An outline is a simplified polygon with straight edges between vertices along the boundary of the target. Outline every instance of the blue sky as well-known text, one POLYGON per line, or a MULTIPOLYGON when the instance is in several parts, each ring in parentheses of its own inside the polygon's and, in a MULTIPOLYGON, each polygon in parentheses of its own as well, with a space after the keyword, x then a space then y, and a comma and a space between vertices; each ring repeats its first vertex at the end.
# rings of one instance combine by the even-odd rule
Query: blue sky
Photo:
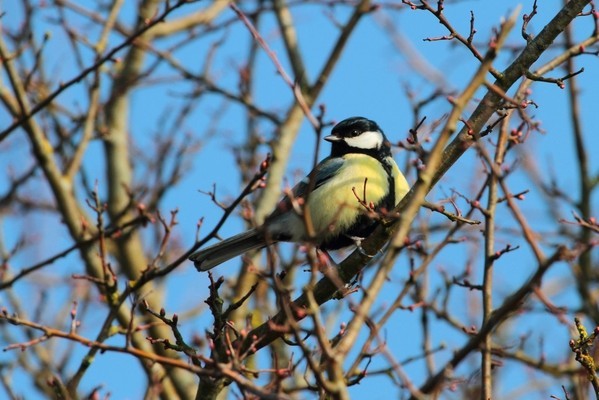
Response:
MULTIPOLYGON (((381 25, 383 16, 375 14, 361 22, 317 103, 326 105, 326 118, 337 121, 355 114, 377 120, 392 141, 403 140, 414 123, 404 89, 407 84, 421 98, 432 92, 431 86, 397 49, 381 25)), ((220 217, 220 212, 199 190, 210 190, 215 182, 221 199, 234 198, 240 191, 240 180, 230 146, 243 144, 245 123, 242 108, 234 105, 227 108, 216 136, 207 141, 194 159, 184 180, 169 193, 161 209, 164 215, 172 208, 179 208, 178 238, 187 246, 192 246, 198 218, 204 217, 207 232, 220 217)), ((541 121, 545 133, 533 133, 525 145, 526 155, 539 164, 544 174, 555 173, 560 188, 567 193, 577 194, 577 181, 573 177, 577 160, 574 152, 565 91, 555 85, 536 83, 531 97, 540 107, 532 112, 541 121)), ((427 64, 440 75, 451 89, 461 91, 478 65, 469 52, 454 42, 442 41, 425 42, 424 38, 445 35, 444 29, 430 14, 405 9, 385 15, 427 64)), ((189 91, 188 87, 176 83, 135 90, 131 100, 131 130, 136 146, 142 150, 151 147, 157 128, 157 117, 182 102, 177 97, 189 91)), ((317 6, 300 6, 293 10, 309 77, 313 78, 320 69, 337 33, 329 18, 317 6)), ((136 375, 137 361, 128 356, 103 354, 98 357, 82 385, 85 390, 103 383, 114 399, 139 398, 144 388, 129 383, 143 379, 136 375)), ((482 47, 487 43, 492 29, 519 4, 524 5, 521 13, 530 12, 532 1, 512 1, 494 2, 478 1, 447 2, 446 15, 461 32, 467 34, 470 9, 474 11, 478 33, 474 41, 482 47)), ((527 350, 534 355, 539 355, 538 340, 544 336, 548 361, 564 360, 569 356, 568 329, 546 314, 532 313, 505 328, 531 337, 527 350)), ((186 263, 169 277, 166 310, 181 314, 207 298, 208 279, 186 263)), ((524 246, 521 251, 506 255, 497 265, 495 298, 498 302, 526 279, 534 269, 531 256, 521 238, 505 234, 498 240, 524 246)), ((586 69, 580 78, 583 129, 588 149, 599 149, 594 120, 599 104, 597 57, 583 55, 574 62, 586 69)), ((227 31, 225 43, 214 62, 213 75, 224 87, 235 88, 237 83, 236 68, 243 63, 250 37, 243 26, 238 24, 227 31)), ((256 80, 256 103, 265 109, 282 113, 291 101, 290 92, 265 54, 260 52, 256 80)), ((398 360, 418 354, 421 335, 418 312, 398 312, 385 329, 389 347, 398 360)), ((446 198, 454 189, 467 194, 481 182, 481 165, 472 150, 456 164, 429 197, 430 202, 446 198)), ((46 52, 47 61, 59 82, 76 74, 76 63, 66 58, 70 52, 62 33, 41 17, 39 22, 52 33, 46 52)), ((287 177, 291 183, 310 169, 316 137, 306 122, 300 133, 289 161, 287 177)), ((21 132, 14 135, 9 144, 0 144, 0 167, 22 170, 31 159, 21 132)), ((189 133, 200 138, 222 101, 216 95, 200 99, 186 126, 189 133)), ((457 274, 462 271, 469 246, 478 246, 475 240, 446 248, 431 268, 457 274)), ((520 205, 533 222, 533 229, 543 232, 556 226, 543 208, 541 195, 533 190, 520 205)), ((450 304, 464 323, 480 323, 479 315, 473 312, 478 301, 478 293, 454 290, 450 304)), ((464 335, 442 323, 435 323, 433 343, 446 343, 448 350, 438 353, 437 367, 451 356, 451 350, 464 343, 464 335)), ((187 65, 201 67, 206 51, 223 34, 215 34, 174 54, 187 65)), ((402 256, 392 274, 378 306, 383 309, 403 286, 408 272, 408 259, 402 256)), ((354 398, 389 398, 390 391, 379 392, 381 385, 391 386, 385 377, 371 377, 351 390, 354 398)), ((85 167, 91 179, 97 179, 100 191, 105 191, 101 144, 95 141, 90 147, 85 167)), ((55 243, 43 241, 28 254, 15 259, 16 268, 24 267, 68 245, 66 232, 59 232, 64 244, 56 248, 55 243)), ((511 398, 511 388, 520 388, 528 381, 522 367, 511 368, 509 361, 504 368, 506 386, 498 388, 498 398, 511 398)), ((274 18, 267 17, 260 26, 261 32, 288 68, 274 18)), ((561 1, 543 1, 529 28, 538 33, 561 5, 561 1)), ((65 277, 57 286, 70 286, 69 271, 81 271, 78 257, 70 257, 53 266, 46 274, 65 277)), ((57 234, 52 216, 29 216, 28 226, 37 226, 41 238, 57 234)), ((560 263, 547 276, 544 282, 562 287, 571 284, 568 266, 560 263)), ((19 216, 4 216, 2 229, 8 243, 25 229, 19 216)), ((441 99, 423 110, 431 122, 449 112, 451 104, 441 99)), ((79 108, 83 89, 79 84, 60 96, 61 104, 79 108)), ((202 332, 209 327, 208 317, 180 322, 185 333, 202 332)), ((508 181, 514 192, 532 187, 527 175, 518 170, 508 181)), ((31 281, 15 288, 15 293, 22 298, 37 300, 37 282, 31 281)), ((577 299, 565 289, 556 289, 554 300, 558 305, 577 306, 577 299)), ((53 309, 70 300, 66 290, 53 290, 47 302, 53 309)), ((406 373, 418 384, 423 381, 423 363, 417 362, 406 366, 406 373)), ((243 230, 243 221, 234 217, 223 228, 220 233, 225 237, 243 230)), ((575 23, 575 33, 578 38, 586 37, 593 28, 588 17, 575 23)), ((216 271, 233 280, 239 260, 233 260, 216 271)), ((3 22, 10 26, 13 16, 19 13, 13 2, 6 2, 3 22)), ((515 57, 506 51, 498 59, 494 67, 501 70, 515 57)), ((509 44, 520 46, 524 43, 517 26, 510 36, 509 44)), ((349 13, 344 7, 335 7, 335 18, 343 22, 349 13)), ((341 320, 348 317, 347 305, 334 302, 325 308, 342 307, 341 320)), ((262 123, 264 138, 270 138, 274 130, 272 124, 262 123)), ((413 156, 399 150, 395 156, 400 165, 413 156)), ((591 171, 599 172, 599 157, 590 157, 591 171)), ((431 274, 432 289, 441 283, 440 274, 431 274)), ((82 326, 82 332, 93 336, 95 331, 92 324, 82 326)), ((468 364, 479 362, 473 356, 457 373, 472 369, 468 364)), ((560 395, 560 382, 554 380, 551 394, 560 395)), ((514 227, 505 209, 499 214, 506 217, 505 228, 514 227)), ((529 398, 546 398, 548 394, 531 391, 529 398)), ((386 365, 382 357, 373 362, 372 369, 386 365)), ((475 278, 481 278, 479 258, 475 263, 475 278)), ((200 4, 181 8, 178 15, 189 12, 200 4)), ((226 9, 220 20, 233 18, 233 12, 226 9)), ((162 67, 155 72, 157 77, 169 75, 162 67)), ((563 218, 570 218, 570 208, 563 206, 563 218)), ((0 354, 0 361, 11 359, 15 354, 0 354)), ((123 13, 122 22, 132 19, 129 10, 123 13)), ((430 216, 432 222, 444 222, 440 216, 430 216)), ((543 59, 558 54, 559 50, 549 51, 543 59)), ((563 75, 562 69, 551 73, 552 78, 563 75)), ((328 152, 328 145, 322 145, 321 158, 328 152)), ((514 153, 510 157, 512 162, 525 153, 514 153)), ((7 300, 0 293, 0 303, 3 307, 7 300)), ((593 202, 595 212, 599 203, 596 195, 593 202)), ((27 392, 27 398, 35 398, 35 392, 27 392)), ((87 25, 81 21, 75 24, 83 29, 87 25)), ((112 46, 122 39, 114 36, 112 46)), ((357 295, 348 301, 359 302, 357 295)))

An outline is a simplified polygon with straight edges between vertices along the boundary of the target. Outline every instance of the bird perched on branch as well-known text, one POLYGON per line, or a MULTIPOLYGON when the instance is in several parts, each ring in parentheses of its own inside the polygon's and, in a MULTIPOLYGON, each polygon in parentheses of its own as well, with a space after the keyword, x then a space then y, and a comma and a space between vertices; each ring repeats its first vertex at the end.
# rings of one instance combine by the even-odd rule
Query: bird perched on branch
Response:
POLYGON ((390 144, 377 122, 361 117, 352 117, 339 122, 324 139, 331 143, 331 154, 317 165, 311 173, 294 187, 288 195, 283 198, 261 226, 236 235, 204 249, 198 251, 189 257, 199 271, 207 271, 232 258, 252 250, 256 250, 277 242, 311 242, 322 250, 335 250, 355 244, 372 233, 377 223, 375 216, 382 210, 391 211, 409 190, 409 185, 392 157, 390 144))

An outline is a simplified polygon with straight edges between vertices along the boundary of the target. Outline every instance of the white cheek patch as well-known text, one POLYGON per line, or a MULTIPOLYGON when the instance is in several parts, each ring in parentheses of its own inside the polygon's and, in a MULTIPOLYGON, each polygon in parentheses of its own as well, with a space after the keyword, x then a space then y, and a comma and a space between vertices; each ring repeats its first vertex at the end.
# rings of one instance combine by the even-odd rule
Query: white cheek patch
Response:
POLYGON ((363 149, 377 149, 381 147, 383 143, 383 136, 381 132, 375 131, 367 131, 355 137, 348 138, 344 138, 344 141, 351 147, 363 149))

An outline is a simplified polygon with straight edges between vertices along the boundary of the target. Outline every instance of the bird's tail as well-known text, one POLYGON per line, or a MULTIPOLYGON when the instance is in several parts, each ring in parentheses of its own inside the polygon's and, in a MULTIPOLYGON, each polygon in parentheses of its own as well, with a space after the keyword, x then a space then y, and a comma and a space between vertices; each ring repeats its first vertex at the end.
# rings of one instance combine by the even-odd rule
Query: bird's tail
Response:
POLYGON ((263 233, 253 229, 246 232, 236 235, 204 249, 198 251, 190 256, 189 259, 194 262, 195 267, 200 271, 206 271, 211 269, 230 259, 249 251, 259 249, 266 246, 266 242, 263 233))

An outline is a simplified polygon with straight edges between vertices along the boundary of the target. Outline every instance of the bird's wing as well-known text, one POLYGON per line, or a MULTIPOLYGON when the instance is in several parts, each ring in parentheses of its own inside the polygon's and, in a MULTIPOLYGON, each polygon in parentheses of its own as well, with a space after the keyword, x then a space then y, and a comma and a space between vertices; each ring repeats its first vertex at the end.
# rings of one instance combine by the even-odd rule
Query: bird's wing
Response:
POLYGON ((310 173, 291 190, 291 196, 285 195, 278 204, 276 208, 269 217, 269 220, 291 210, 293 208, 292 201, 295 200, 305 198, 310 188, 310 180, 312 179, 314 183, 311 189, 313 191, 317 189, 330 180, 343 165, 346 161, 340 157, 329 157, 320 162, 310 173))
POLYGON ((292 189, 293 196, 296 198, 300 198, 305 197, 309 188, 311 179, 314 181, 312 190, 315 190, 331 179, 343 165, 345 162, 344 158, 338 157, 325 159, 315 167, 313 171, 309 174, 292 189))

